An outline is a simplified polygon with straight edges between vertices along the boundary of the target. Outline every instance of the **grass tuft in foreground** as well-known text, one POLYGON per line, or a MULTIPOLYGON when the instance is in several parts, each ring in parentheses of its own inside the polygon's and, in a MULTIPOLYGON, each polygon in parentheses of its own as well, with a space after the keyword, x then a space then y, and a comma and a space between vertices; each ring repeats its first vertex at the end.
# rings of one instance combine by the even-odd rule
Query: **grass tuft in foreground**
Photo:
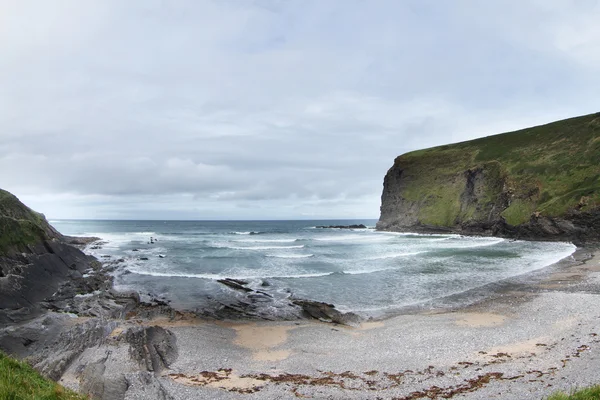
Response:
POLYGON ((600 400, 600 385, 596 385, 588 388, 583 389, 567 394, 560 392, 554 394, 549 397, 548 400, 600 400))
POLYGON ((0 352, 0 399, 5 400, 85 400, 87 398, 69 390, 50 380, 44 378, 35 370, 25 363, 17 361, 0 352))

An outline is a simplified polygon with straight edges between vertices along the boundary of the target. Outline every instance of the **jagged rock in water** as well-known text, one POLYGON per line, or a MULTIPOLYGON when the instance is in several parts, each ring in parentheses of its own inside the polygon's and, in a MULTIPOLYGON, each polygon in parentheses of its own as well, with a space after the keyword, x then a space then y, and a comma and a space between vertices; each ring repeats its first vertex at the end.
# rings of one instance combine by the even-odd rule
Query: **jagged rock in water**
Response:
POLYGON ((316 226, 316 228, 323 229, 366 229, 367 227, 363 224, 354 224, 352 225, 340 225, 320 226, 316 226))
POLYGON ((248 282, 241 280, 234 279, 230 278, 225 278, 227 279, 221 279, 217 280, 217 282, 221 283, 231 288, 247 292, 252 292, 253 290, 245 286, 249 283, 248 282))

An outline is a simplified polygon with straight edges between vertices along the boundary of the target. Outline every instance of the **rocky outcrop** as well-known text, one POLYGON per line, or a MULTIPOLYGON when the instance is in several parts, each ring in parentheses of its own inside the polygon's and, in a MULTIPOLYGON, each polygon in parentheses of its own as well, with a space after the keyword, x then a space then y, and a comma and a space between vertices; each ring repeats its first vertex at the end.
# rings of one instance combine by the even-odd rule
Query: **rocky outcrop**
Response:
POLYGON ((352 225, 338 225, 320 226, 316 226, 316 228, 321 229, 365 229, 368 227, 363 224, 354 224, 352 225))
POLYGON ((132 358, 137 361, 144 370, 158 374, 169 367, 178 357, 176 339, 174 335, 169 331, 159 326, 152 326, 148 327, 130 328, 127 332, 126 339, 130 346, 130 354, 132 358))
POLYGON ((362 320, 358 315, 351 312, 344 313, 337 310, 333 304, 307 300, 302 300, 298 299, 293 301, 294 304, 302 308, 303 312, 307 317, 319 320, 323 322, 327 322, 344 325, 353 326, 358 326, 362 320))
POLYGON ((527 239, 568 240, 578 242, 600 242, 600 135, 599 113, 505 134, 408 153, 398 157, 384 178, 380 217, 376 228, 382 230, 428 232, 453 232, 466 234, 489 235, 527 239))
POLYGON ((101 268, 101 264, 71 244, 82 246, 95 238, 72 238, 61 235, 48 223, 43 215, 32 210, 23 204, 14 196, 6 191, 0 190, 0 325, 33 319, 49 308, 55 307, 62 301, 73 298, 77 295, 110 288, 112 283, 107 275, 98 273, 101 268))
POLYGON ((343 313, 336 309, 335 305, 316 301, 295 298, 291 292, 287 297, 278 299, 267 293, 248 287, 249 282, 228 278, 217 281, 237 292, 238 296, 233 296, 228 304, 222 303, 217 307, 208 308, 203 311, 202 316, 218 319, 244 319, 281 320, 314 319, 324 322, 352 326, 359 325, 362 320, 360 316, 351 312, 343 313))

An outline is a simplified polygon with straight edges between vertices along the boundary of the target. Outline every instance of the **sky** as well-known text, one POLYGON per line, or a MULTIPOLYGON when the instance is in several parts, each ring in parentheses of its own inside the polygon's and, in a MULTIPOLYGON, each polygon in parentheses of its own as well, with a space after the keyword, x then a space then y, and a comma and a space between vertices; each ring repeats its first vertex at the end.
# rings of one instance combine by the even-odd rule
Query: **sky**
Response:
POLYGON ((52 0, 0 0, 0 186, 50 218, 117 219, 289 219, 378 218, 383 178, 397 155, 413 150, 476 138, 600 111, 600 0, 189 0, 52 0))

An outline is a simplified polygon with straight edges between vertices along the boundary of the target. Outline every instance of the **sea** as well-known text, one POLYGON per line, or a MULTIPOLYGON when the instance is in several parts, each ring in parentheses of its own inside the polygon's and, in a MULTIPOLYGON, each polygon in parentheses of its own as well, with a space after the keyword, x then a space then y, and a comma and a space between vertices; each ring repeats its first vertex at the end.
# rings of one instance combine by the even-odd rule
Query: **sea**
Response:
POLYGON ((232 278, 246 281, 249 287, 269 293, 275 299, 301 298, 331 303, 342 311, 352 311, 366 317, 379 317, 424 304, 442 306, 446 299, 459 297, 468 302, 468 293, 482 293, 475 289, 489 287, 495 283, 532 273, 570 256, 577 249, 572 243, 523 241, 489 237, 472 237, 453 234, 426 234, 385 232, 374 229, 376 220, 210 221, 166 221, 50 220, 51 224, 63 234, 77 236, 95 236, 102 239, 102 246, 89 246, 85 251, 103 261, 116 262, 115 285, 117 289, 138 291, 142 294, 165 298, 178 309, 198 310, 215 299, 224 299, 236 295, 234 290, 218 282, 219 279, 232 278), (322 226, 364 224, 366 229, 318 228, 322 226))

